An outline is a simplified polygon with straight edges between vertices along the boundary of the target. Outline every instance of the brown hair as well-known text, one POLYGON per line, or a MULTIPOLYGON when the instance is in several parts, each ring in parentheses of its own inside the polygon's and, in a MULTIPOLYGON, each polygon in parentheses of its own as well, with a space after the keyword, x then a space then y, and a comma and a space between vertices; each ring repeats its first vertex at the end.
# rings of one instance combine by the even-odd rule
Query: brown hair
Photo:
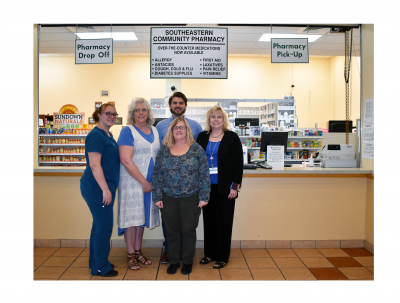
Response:
POLYGON ((93 112, 92 116, 94 120, 94 121, 98 123, 99 121, 99 114, 102 114, 105 109, 107 106, 111 106, 115 108, 113 109, 116 109, 114 105, 110 103, 105 103, 103 104, 97 109, 93 112))
POLYGON ((162 143, 162 144, 167 146, 170 148, 172 148, 175 142, 173 135, 173 128, 177 123, 182 121, 185 125, 186 129, 186 143, 190 146, 195 142, 190 127, 187 122, 184 118, 177 118, 172 121, 172 122, 169 127, 166 135, 162 143))
POLYGON ((183 93, 179 92, 174 92, 172 96, 170 96, 169 101, 169 105, 171 105, 172 101, 172 100, 174 97, 178 97, 183 99, 185 103, 185 106, 187 106, 187 99, 185 95, 183 93))

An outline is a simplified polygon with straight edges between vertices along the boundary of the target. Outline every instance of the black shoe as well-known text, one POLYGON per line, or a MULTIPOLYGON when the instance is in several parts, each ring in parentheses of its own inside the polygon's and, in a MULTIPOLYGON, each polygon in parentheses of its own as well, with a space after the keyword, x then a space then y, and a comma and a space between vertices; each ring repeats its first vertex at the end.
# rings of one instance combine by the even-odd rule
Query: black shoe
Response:
POLYGON ((170 264, 170 265, 167 270, 167 274, 173 275, 174 274, 175 274, 180 267, 180 264, 170 264))
POLYGON ((112 269, 116 268, 115 267, 114 264, 110 264, 112 269))
POLYGON ((181 270, 181 273, 184 275, 189 275, 192 271, 192 264, 183 264, 183 266, 181 270))
POLYGON ((220 269, 226 266, 228 264, 226 263, 221 261, 217 261, 213 266, 214 269, 220 269))
POLYGON ((118 275, 118 271, 114 270, 110 270, 109 272, 104 275, 99 271, 97 272, 97 276, 109 277, 113 277, 118 275))

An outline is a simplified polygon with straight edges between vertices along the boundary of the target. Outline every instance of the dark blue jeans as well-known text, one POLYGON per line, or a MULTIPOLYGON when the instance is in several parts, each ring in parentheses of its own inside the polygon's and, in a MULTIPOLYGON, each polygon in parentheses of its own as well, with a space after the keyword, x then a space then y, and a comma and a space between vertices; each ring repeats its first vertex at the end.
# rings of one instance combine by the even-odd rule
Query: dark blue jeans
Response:
POLYGON ((87 204, 93 217, 93 221, 90 240, 89 268, 91 268, 91 274, 96 275, 99 269, 103 275, 112 270, 111 265, 108 259, 110 248, 110 240, 112 232, 113 222, 113 206, 115 198, 115 192, 112 192, 112 202, 107 206, 102 204, 103 196, 102 191, 92 191, 81 184, 80 189, 81 189, 81 193, 87 204))

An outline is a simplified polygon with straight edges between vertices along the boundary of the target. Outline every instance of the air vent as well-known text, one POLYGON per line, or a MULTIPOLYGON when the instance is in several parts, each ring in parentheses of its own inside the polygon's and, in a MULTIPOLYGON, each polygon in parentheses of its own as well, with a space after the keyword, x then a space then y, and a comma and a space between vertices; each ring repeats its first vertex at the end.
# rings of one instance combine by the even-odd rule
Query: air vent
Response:
POLYGON ((80 32, 102 32, 102 31, 100 27, 92 26, 80 26, 78 27, 66 27, 69 31, 73 33, 80 32))
POLYGON ((329 30, 329 28, 315 27, 302 27, 304 28, 299 28, 299 30, 295 33, 302 34, 308 34, 306 33, 313 34, 318 34, 322 35, 326 34, 329 30))

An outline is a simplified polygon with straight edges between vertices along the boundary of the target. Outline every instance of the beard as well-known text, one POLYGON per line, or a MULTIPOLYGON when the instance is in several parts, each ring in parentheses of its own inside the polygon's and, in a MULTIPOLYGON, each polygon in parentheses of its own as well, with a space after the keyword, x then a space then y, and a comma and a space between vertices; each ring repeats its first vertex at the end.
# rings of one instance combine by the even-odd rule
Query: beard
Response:
POLYGON ((170 112, 174 115, 180 116, 184 115, 185 111, 186 113, 186 108, 184 108, 180 111, 182 112, 180 113, 175 112, 172 108, 170 108, 170 112))

